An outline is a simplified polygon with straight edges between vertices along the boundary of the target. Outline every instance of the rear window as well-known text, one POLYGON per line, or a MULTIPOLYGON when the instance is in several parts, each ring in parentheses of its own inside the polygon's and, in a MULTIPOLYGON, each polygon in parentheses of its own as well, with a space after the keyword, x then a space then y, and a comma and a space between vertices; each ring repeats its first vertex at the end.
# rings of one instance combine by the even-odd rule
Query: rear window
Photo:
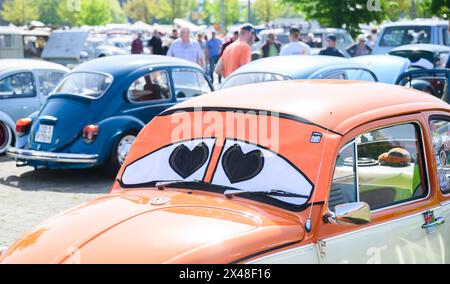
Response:
POLYGON ((93 73, 72 73, 67 76, 55 90, 53 94, 65 94, 78 95, 93 98, 98 98, 102 96, 110 86, 113 80, 112 77, 103 74, 93 73))
POLYGON ((264 82, 289 80, 292 79, 287 76, 282 75, 273 73, 247 73, 245 74, 239 74, 231 77, 223 84, 222 89, 224 89, 243 85, 254 84, 264 82))
POLYGON ((427 44, 431 43, 431 27, 426 27, 414 26, 416 27, 410 26, 412 27, 389 27, 385 29, 384 33, 380 42, 380 46, 385 47, 395 47, 410 44, 427 44))

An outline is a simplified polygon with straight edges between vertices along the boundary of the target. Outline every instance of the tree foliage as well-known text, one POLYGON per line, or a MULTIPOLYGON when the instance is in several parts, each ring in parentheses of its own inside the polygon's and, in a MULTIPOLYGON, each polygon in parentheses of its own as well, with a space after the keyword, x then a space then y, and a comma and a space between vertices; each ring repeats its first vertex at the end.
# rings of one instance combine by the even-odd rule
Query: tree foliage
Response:
POLYGON ((24 25, 29 23, 30 21, 39 19, 39 9, 36 5, 36 2, 32 0, 8 0, 4 2, 2 10, 0 13, 1 17, 6 21, 11 23, 15 25, 24 25))
MULTIPOLYGON (((239 0, 225 0, 225 22, 223 23, 225 27, 236 23, 240 21, 244 13, 247 13, 242 8, 242 6, 239 0)), ((210 16, 211 14, 211 23, 222 23, 221 10, 222 12, 221 0, 207 0, 205 3, 205 9, 210 16)))

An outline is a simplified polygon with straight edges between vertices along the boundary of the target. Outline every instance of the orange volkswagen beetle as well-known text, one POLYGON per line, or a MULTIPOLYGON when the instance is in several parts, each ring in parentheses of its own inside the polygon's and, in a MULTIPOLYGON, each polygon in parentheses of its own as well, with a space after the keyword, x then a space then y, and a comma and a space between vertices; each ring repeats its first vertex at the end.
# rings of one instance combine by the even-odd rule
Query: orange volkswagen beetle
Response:
POLYGON ((440 155, 434 152, 435 134, 432 130, 450 126, 450 108, 446 103, 420 92, 400 87, 375 83, 334 81, 293 81, 267 83, 239 87, 196 98, 176 106, 156 117, 138 136, 109 194, 50 219, 21 238, 0 256, 0 263, 294 263, 445 263, 450 261, 450 225, 444 221, 450 218, 450 201, 449 168, 438 160, 440 155), (390 163, 381 163, 379 157, 386 153, 407 153, 410 158, 402 160, 401 166, 390 163))

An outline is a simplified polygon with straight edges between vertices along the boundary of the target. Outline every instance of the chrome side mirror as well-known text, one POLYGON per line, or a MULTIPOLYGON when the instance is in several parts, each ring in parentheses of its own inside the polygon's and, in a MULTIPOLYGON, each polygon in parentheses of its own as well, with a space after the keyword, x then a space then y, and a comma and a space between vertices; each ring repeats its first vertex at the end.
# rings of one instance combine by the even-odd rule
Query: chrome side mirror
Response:
POLYGON ((371 215, 371 211, 370 207, 367 203, 363 202, 355 203, 344 204, 336 206, 334 212, 331 217, 337 224, 346 225, 362 225, 370 223, 372 220, 371 215))

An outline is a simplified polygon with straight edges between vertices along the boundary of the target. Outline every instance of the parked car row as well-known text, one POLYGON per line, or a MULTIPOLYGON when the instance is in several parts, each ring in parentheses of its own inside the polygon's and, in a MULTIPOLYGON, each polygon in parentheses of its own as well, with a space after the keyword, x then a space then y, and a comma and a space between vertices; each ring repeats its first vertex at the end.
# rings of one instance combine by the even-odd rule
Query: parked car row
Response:
MULTIPOLYGON (((40 109, 17 120, 15 147, 8 147, 8 155, 17 161, 18 166, 57 169, 103 167, 117 177, 109 194, 51 219, 24 236, 8 249, 0 252, 0 263, 399 263, 446 263, 450 256, 450 231, 445 220, 450 217, 449 197, 450 177, 448 137, 450 133, 450 113, 448 89, 450 69, 414 69, 410 59, 391 55, 362 57, 356 60, 323 56, 299 56, 262 59, 246 65, 227 78, 220 90, 215 92, 203 70, 195 64, 169 57, 144 55, 101 58, 82 64, 65 75, 50 94, 40 109), (386 248, 372 254, 373 248, 386 248)), ((31 89, 29 83, 18 89, 31 89)))
POLYGON ((448 263, 450 255, 450 230, 446 221, 450 218, 449 177, 449 161, 442 160, 443 155, 435 151, 446 141, 450 128, 450 108, 447 103, 424 93, 391 85, 358 81, 311 80, 271 82, 234 87, 184 102, 161 113, 143 129, 136 139, 114 183, 111 193, 51 219, 28 233, 0 255, 0 263, 297 263, 448 263), (173 122, 197 116, 197 123, 187 125, 190 130, 198 127, 205 131, 187 131, 183 137, 172 137, 179 125, 173 122), (244 119, 255 126, 258 132, 236 131, 235 125, 244 119), (270 139, 273 130, 277 135, 270 139))

